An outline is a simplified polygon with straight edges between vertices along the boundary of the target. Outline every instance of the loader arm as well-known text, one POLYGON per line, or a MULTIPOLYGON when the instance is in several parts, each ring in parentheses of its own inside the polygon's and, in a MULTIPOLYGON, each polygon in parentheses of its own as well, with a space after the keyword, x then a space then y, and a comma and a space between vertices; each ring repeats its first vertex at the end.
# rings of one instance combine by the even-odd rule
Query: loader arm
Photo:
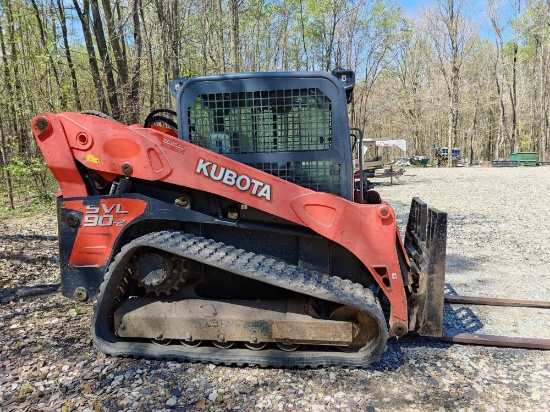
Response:
MULTIPOLYGON (((83 197, 89 195, 77 165, 93 170, 109 181, 122 176, 150 181, 163 182, 216 194, 308 228, 348 249, 362 262, 391 303, 390 334, 401 336, 409 331, 409 320, 404 280, 408 273, 402 273, 398 255, 406 256, 398 230, 394 211, 387 203, 375 204, 357 204, 328 193, 315 192, 190 143, 178 139, 166 133, 139 125, 127 126, 108 120, 81 114, 69 113, 54 114, 45 113, 33 118, 32 128, 46 161, 60 185, 63 198, 83 197)), ((86 227, 80 227, 75 244, 87 233, 86 227)), ((107 263, 109 256, 103 255, 104 262, 96 261, 91 263, 101 265, 107 263)), ((410 270, 409 261, 405 259, 406 270, 410 270)))

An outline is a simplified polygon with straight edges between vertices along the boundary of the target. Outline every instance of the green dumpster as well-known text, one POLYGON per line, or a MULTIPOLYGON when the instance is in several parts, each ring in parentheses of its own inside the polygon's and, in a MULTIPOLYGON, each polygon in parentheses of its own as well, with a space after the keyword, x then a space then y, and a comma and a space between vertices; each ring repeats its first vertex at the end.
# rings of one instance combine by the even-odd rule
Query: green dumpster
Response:
POLYGON ((536 165, 538 158, 538 153, 536 152, 517 152, 509 155, 510 160, 514 161, 518 161, 520 165, 529 166, 536 166, 536 165))

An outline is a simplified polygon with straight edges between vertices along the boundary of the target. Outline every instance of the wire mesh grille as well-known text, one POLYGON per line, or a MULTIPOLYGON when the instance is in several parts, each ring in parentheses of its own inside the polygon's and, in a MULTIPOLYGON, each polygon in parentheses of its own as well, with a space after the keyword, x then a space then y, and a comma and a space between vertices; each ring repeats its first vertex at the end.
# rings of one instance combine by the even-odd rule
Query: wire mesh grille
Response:
MULTIPOLYGON (((309 153, 328 150, 332 144, 332 102, 318 88, 302 88, 300 89, 202 94, 197 97, 189 107, 189 137, 193 143, 219 153, 232 155, 295 152, 309 153)), ((296 161, 292 162, 278 161, 267 163, 247 163, 248 165, 313 190, 340 194, 340 165, 334 162, 333 161, 296 161)))
POLYGON ((316 191, 327 192, 340 195, 340 165, 336 164, 331 161, 303 161, 301 162, 269 163, 248 163, 249 166, 259 169, 271 174, 306 188, 316 191))
POLYGON ((192 142, 219 153, 231 154, 291 152, 328 150, 332 143, 332 129, 331 102, 319 89, 313 88, 209 94, 199 95, 189 108, 189 135, 192 142))

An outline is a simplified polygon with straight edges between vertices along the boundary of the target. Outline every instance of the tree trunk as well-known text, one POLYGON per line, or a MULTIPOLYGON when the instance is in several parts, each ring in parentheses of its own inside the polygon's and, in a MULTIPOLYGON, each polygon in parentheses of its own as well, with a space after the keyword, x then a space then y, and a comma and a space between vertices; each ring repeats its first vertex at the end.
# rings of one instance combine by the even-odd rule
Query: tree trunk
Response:
POLYGON ((550 49, 547 45, 541 44, 540 63, 540 79, 541 95, 540 102, 541 106, 540 127, 541 140, 540 140, 541 162, 547 162, 547 145, 549 128, 548 109, 549 111, 548 98, 548 71, 550 64, 550 49))
MULTIPOLYGON (((534 89, 532 94, 530 92, 529 99, 529 109, 530 113, 529 120, 529 140, 528 151, 536 151, 536 140, 534 139, 535 133, 535 107, 538 96, 537 95, 538 90, 534 89)), ((537 60, 533 58, 530 72, 530 74, 535 82, 537 78, 537 60)), ((540 47, 540 42, 537 40, 536 42, 535 55, 538 55, 540 47)))
POLYGON ((83 11, 81 8, 77 0, 72 0, 81 23, 90 67, 93 81, 96 91, 99 105, 101 112, 108 113, 108 106, 97 62, 95 55, 95 51, 91 32, 89 14, 89 4, 88 0, 84 0, 83 5, 83 11))
MULTIPOLYGON (((148 32, 147 27, 147 23, 146 25, 147 20, 145 19, 143 7, 140 4, 140 10, 141 20, 143 24, 142 28, 145 35, 147 50, 148 48, 147 55, 150 68, 154 67, 154 63, 153 50, 151 36, 150 32, 148 32)), ((149 91, 149 107, 151 110, 154 106, 155 100, 155 90, 156 80, 157 76, 151 74, 150 78, 149 91)))
POLYGON ((494 66, 494 72, 496 89, 499 96, 499 123, 498 136, 497 141, 494 148, 494 160, 500 160, 500 149, 505 140, 508 140, 508 130, 505 109, 503 92, 500 83, 498 75, 498 66, 500 51, 498 44, 497 47, 497 54, 494 66))
POLYGON ((202 18, 201 19, 201 23, 203 27, 205 35, 198 39, 200 46, 202 60, 202 64, 201 73, 206 74, 208 70, 208 55, 209 51, 208 46, 208 37, 212 28, 208 14, 207 5, 206 1, 201 3, 203 8, 199 14, 202 18))
POLYGON ((240 72, 241 68, 240 54, 241 54, 240 42, 239 33, 239 9, 238 0, 229 0, 230 14, 231 19, 230 22, 230 41, 231 45, 230 49, 231 55, 231 61, 233 68, 233 72, 240 72))
POLYGON ((454 1, 449 1, 449 21, 448 25, 449 29, 449 37, 451 48, 451 59, 450 100, 451 104, 450 108, 449 121, 448 146, 448 154, 447 167, 453 167, 453 159, 452 155, 453 145, 457 142, 458 126, 459 104, 459 78, 460 72, 458 34, 458 17, 455 13, 454 1))
MULTIPOLYGON (((4 30, 0 21, 0 49, 2 56, 2 63, 4 70, 4 81, 8 99, 7 98, 8 111, 11 118, 12 130, 15 131, 17 127, 17 119, 15 103, 14 104, 13 88, 11 78, 11 74, 6 45, 4 37, 4 30)), ((0 155, 2 159, 3 168, 5 177, 6 189, 8 197, 9 206, 13 211, 14 207, 14 202, 13 189, 10 170, 7 167, 10 161, 8 153, 9 147, 9 141, 2 120, 2 116, 0 116, 0 155)))
POLYGON ((338 11, 335 3, 333 7, 332 22, 331 29, 329 37, 329 41, 327 46, 326 53, 325 70, 330 72, 331 68, 332 50, 334 45, 335 35, 338 19, 338 11))
MULTIPOLYGON (((300 0, 300 17, 302 44, 305 56, 306 56, 305 66, 305 70, 310 70, 309 63, 309 59, 306 40, 305 26, 304 21, 305 19, 303 11, 303 0, 300 0)), ((296 66, 295 70, 299 70, 298 66, 297 68, 296 66)))
POLYGON ((518 50, 519 48, 517 43, 514 43, 514 52, 512 62, 512 83, 509 89, 510 98, 511 106, 511 113, 512 121, 510 137, 510 148, 511 152, 517 152, 518 147, 517 146, 517 113, 517 64, 518 50))
POLYGON ((2 54, 2 63, 4 71, 4 81, 7 94, 7 102, 8 110, 11 122, 12 128, 15 132, 17 125, 17 111, 14 103, 13 88, 11 77, 10 64, 8 58, 7 49, 4 36, 4 30, 1 24, 1 19, 0 21, 0 50, 2 54))
MULTIPOLYGON (((227 70, 226 67, 224 48, 224 22, 222 8, 222 0, 217 0, 216 5, 216 10, 217 22, 216 29, 218 37, 218 57, 219 69, 220 73, 226 73, 227 70)), ((230 57, 233 58, 233 55, 230 57)))
POLYGON ((10 93, 10 97, 12 102, 13 112, 13 116, 12 120, 14 133, 17 137, 18 149, 20 153, 24 153, 25 149, 25 144, 23 140, 23 137, 25 133, 21 121, 23 110, 22 101, 23 103, 22 94, 21 77, 19 71, 19 67, 20 63, 19 58, 19 52, 16 45, 16 28, 13 16, 12 3, 8 2, 7 12, 8 24, 8 40, 10 47, 11 66, 13 71, 13 88, 10 93))
MULTIPOLYGON (((124 107, 125 97, 125 90, 127 90, 128 84, 128 72, 127 63, 123 53, 121 44, 125 40, 116 28, 111 5, 110 0, 102 0, 102 3, 109 36, 109 42, 113 51, 114 59, 118 74, 118 82, 120 87, 119 100, 122 107, 124 107)), ((94 14, 94 21, 96 18, 94 14)), ((99 46, 99 40, 98 42, 98 48, 99 46)), ((92 3, 97 3, 93 1, 92 3)))
POLYGON ((120 40, 122 57, 123 61, 125 61, 127 66, 129 64, 128 62, 127 47, 124 36, 123 22, 123 18, 121 8, 121 1, 117 0, 115 2, 115 4, 116 12, 118 20, 117 24, 119 24, 120 25, 118 29, 118 35, 120 36, 120 40))
POLYGON ((99 9, 98 2, 93 0, 91 3, 91 7, 93 19, 93 28, 99 53, 103 64, 103 70, 107 80, 108 99, 111 107, 111 116, 119 121, 121 111, 119 105, 116 86, 113 72, 113 68, 109 54, 104 34, 103 26, 99 9))
POLYGON ((53 59, 53 53, 49 53, 47 49, 47 42, 45 32, 40 15, 38 7, 35 0, 32 0, 33 9, 37 22, 40 34, 41 45, 47 52, 50 64, 50 67, 54 75, 57 87, 60 92, 60 100, 61 110, 65 110, 67 107, 67 103, 64 91, 61 85, 58 72, 57 67, 53 59))
MULTIPOLYGON (((160 0, 156 0, 155 4, 158 18, 161 23, 163 28, 162 33, 162 53, 164 64, 164 76, 165 84, 168 85, 170 81, 180 77, 179 57, 179 41, 180 43, 179 28, 181 24, 179 9, 179 4, 178 0, 164 1, 160 0)), ((164 101, 164 106, 168 106, 170 103, 169 97, 164 101)), ((207 2, 202 2, 203 5, 207 2)))
POLYGON ((82 108, 78 89, 77 78, 73 61, 71 55, 69 45, 64 7, 61 0, 57 0, 58 9, 59 9, 61 27, 64 44, 65 53, 67 61, 71 75, 73 92, 74 94, 76 107, 78 111, 82 111, 82 108))
MULTIPOLYGON (((9 159, 7 154, 9 143, 3 128, 2 118, 0 115, 0 154, 3 166, 4 175, 5 177, 6 191, 7 193, 9 206, 11 210, 14 210, 14 203, 13 190, 10 171, 7 167, 9 163, 9 159)), ((2 29, 0 25, 0 33, 2 29)), ((3 37, 2 42, 3 44, 3 37)))
POLYGON ((172 4, 173 4, 170 10, 170 16, 172 28, 171 33, 172 31, 170 46, 172 61, 172 79, 169 80, 174 80, 180 77, 180 30, 181 24, 180 17, 179 4, 178 0, 174 0, 172 4))
POLYGON ((469 164, 472 165, 473 163, 474 152, 473 145, 474 137, 476 133, 477 124, 478 110, 479 101, 479 97, 476 97, 476 99, 474 109, 474 113, 472 122, 472 126, 470 134, 470 160, 469 164))
POLYGON ((139 88, 142 51, 142 42, 140 25, 139 4, 139 0, 133 0, 133 14, 134 36, 134 42, 136 50, 135 60, 132 78, 131 93, 131 102, 132 106, 131 117, 131 123, 139 123, 140 106, 139 101, 139 88))

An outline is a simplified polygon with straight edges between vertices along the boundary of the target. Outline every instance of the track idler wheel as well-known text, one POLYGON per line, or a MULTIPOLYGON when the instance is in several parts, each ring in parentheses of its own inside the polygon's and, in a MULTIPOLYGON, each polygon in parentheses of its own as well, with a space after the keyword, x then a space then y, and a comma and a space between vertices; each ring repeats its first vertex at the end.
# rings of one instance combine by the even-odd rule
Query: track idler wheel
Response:
POLYGON ((360 352, 368 349, 371 345, 375 345, 378 341, 379 337, 379 333, 377 324, 375 320, 365 313, 361 312, 354 308, 347 306, 341 306, 332 312, 330 316, 330 320, 345 321, 351 321, 353 324, 354 336, 352 344, 345 346, 338 346, 338 348, 344 352, 352 353, 353 352, 360 352))

